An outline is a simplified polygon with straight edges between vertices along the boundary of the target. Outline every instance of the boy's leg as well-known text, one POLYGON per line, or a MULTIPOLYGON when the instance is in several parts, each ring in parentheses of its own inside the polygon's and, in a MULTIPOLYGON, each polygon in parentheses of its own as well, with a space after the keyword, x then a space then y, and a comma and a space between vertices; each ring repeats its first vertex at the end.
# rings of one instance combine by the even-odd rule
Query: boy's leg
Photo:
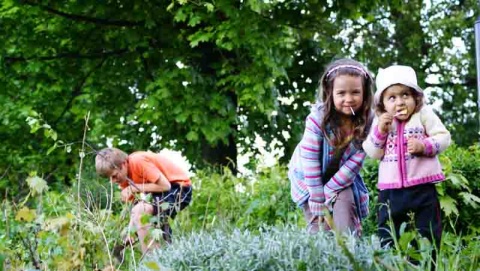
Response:
POLYGON ((158 243, 150 239, 152 238, 147 238, 151 225, 150 223, 143 224, 141 220, 142 216, 147 215, 152 215, 154 209, 152 205, 144 202, 140 202, 134 206, 131 212, 131 223, 136 227, 139 240, 140 244, 141 244, 142 252, 145 253, 150 249, 159 247, 158 243))
POLYGON ((170 218, 174 219, 179 211, 183 210, 187 206, 190 204, 192 196, 192 190, 191 186, 187 187, 182 187, 176 183, 172 183, 171 189, 166 192, 154 194, 155 200, 157 203, 154 207, 153 214, 157 216, 159 221, 160 227, 163 232, 163 238, 167 243, 171 243, 172 230, 169 223, 168 219, 170 218), (166 205, 163 203, 169 203, 166 205))
POLYGON ((333 221, 336 228, 339 232, 354 231, 357 218, 355 201, 354 200, 353 192, 351 187, 348 187, 343 190, 339 192, 337 197, 333 206, 333 221))

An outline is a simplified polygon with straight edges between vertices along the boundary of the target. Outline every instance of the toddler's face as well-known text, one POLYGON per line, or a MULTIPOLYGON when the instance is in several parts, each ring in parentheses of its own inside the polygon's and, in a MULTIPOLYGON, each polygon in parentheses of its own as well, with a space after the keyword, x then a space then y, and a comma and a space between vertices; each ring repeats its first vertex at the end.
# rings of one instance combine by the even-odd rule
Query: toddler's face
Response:
POLYGON ((363 87, 363 79, 359 76, 343 75, 339 75, 334 79, 333 84, 333 101, 336 111, 345 115, 353 115, 352 108, 355 112, 362 108, 364 92, 363 87))
POLYGON ((404 85, 397 84, 391 86, 384 91, 382 97, 382 101, 385 108, 386 112, 394 116, 399 120, 403 121, 409 119, 412 114, 414 113, 416 105, 416 101, 411 88, 404 85))

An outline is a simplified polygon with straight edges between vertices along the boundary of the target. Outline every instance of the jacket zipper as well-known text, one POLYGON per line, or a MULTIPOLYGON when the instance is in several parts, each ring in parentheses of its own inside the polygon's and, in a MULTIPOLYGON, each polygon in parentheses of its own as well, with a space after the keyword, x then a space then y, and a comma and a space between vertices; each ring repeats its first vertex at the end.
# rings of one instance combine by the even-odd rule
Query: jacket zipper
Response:
POLYGON ((405 123, 403 122, 398 122, 397 120, 397 142, 398 146, 397 151, 398 149, 397 157, 398 155, 398 165, 400 173, 400 177, 401 187, 405 187, 405 178, 406 174, 405 159, 405 148, 404 129, 405 123))

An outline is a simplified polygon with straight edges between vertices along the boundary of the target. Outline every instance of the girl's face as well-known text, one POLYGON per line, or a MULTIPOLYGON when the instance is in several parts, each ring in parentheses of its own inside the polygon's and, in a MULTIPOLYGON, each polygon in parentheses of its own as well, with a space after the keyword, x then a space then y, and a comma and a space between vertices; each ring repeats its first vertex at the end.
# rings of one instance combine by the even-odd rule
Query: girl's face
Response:
POLYGON ((385 108, 386 112, 394 116, 399 120, 406 120, 414 113, 416 106, 416 101, 411 89, 406 86, 398 84, 399 85, 393 85, 388 88, 383 92, 382 99, 383 104, 385 108))
POLYGON ((336 111, 344 115, 348 116, 353 115, 352 109, 356 112, 362 107, 364 94, 363 84, 363 80, 361 76, 343 75, 339 75, 334 79, 333 84, 333 101, 336 111))

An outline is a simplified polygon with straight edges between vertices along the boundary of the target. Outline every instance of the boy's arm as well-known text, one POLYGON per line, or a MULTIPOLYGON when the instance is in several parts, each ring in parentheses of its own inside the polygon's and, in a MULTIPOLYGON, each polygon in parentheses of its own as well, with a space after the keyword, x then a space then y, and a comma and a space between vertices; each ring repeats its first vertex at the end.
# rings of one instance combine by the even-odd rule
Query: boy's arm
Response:
POLYGON ((306 125, 303 137, 299 144, 300 148, 300 160, 303 168, 304 178, 309 194, 308 202, 310 210, 314 216, 323 216, 327 210, 324 203, 325 201, 323 185, 321 179, 321 165, 320 160, 321 152, 321 148, 323 141, 323 134, 319 125, 319 120, 315 118, 315 114, 310 113, 306 120, 306 125))
POLYGON ((159 192, 163 192, 168 191, 171 189, 171 185, 169 181, 166 178, 164 174, 160 171, 157 172, 159 172, 159 176, 156 182, 146 182, 142 184, 137 184, 136 187, 132 186, 130 186, 133 193, 139 193, 139 192, 143 193, 154 192, 152 193, 159 192))
POLYGON ((423 143, 425 147, 423 155, 427 156, 434 156, 445 150, 449 146, 451 142, 451 136, 449 132, 443 124, 439 117, 438 117, 430 107, 424 106, 421 111, 421 122, 425 128, 425 132, 427 137, 423 139, 423 143))
POLYGON ((362 146, 365 152, 368 156, 373 158, 376 159, 381 159, 384 155, 384 150, 388 134, 382 134, 379 129, 378 126, 378 117, 375 117, 371 128, 369 134, 366 139, 362 144, 362 146))
POLYGON ((131 186, 134 193, 139 192, 145 193, 146 192, 162 192, 171 190, 171 185, 169 181, 160 169, 156 165, 148 161, 144 161, 140 164, 135 164, 140 168, 137 168, 136 173, 137 171, 143 180, 143 183, 137 184, 136 183, 136 187, 131 186))

